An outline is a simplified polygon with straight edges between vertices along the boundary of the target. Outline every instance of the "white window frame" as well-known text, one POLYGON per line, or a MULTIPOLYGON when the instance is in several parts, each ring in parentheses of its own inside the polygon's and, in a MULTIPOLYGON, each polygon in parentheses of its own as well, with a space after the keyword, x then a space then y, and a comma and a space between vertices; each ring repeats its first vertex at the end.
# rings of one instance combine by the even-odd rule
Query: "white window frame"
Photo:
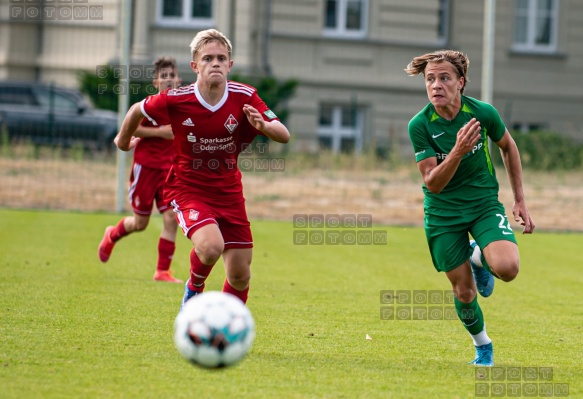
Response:
POLYGON ((516 21, 518 10, 515 6, 514 36, 512 49, 516 51, 523 52, 551 53, 556 52, 557 46, 559 7, 559 0, 551 0, 553 6, 550 15, 552 25, 550 33, 550 42, 547 44, 535 44, 536 34, 537 11, 538 13, 537 4, 538 0, 526 0, 528 4, 525 16, 527 21, 526 43, 519 43, 515 41, 517 25, 516 21))
POLYGON ((212 6, 211 14, 212 14, 210 18, 194 18, 190 16, 192 5, 192 0, 183 0, 182 9, 182 15, 179 17, 171 17, 163 16, 163 4, 164 0, 157 0, 156 20, 157 26, 169 27, 200 28, 204 29, 213 27, 216 25, 214 20, 216 11, 216 1, 212 0, 211 8, 212 6))
MULTIPOLYGON (((331 28, 324 26, 323 34, 328 37, 347 38, 362 38, 366 37, 368 30, 368 20, 369 0, 334 0, 337 4, 338 13, 336 16, 336 28, 331 28), (361 29, 357 31, 353 30, 346 30, 347 4, 350 1, 360 1, 362 7, 361 22, 361 29)), ((326 16, 324 12, 324 25, 325 23, 326 16)), ((324 0, 324 5, 326 1, 324 0)))
MULTIPOLYGON (((358 108, 355 110, 356 114, 355 123, 355 127, 347 127, 342 125, 342 110, 348 105, 335 105, 325 104, 332 108, 332 125, 324 125, 318 124, 318 138, 331 138, 332 143, 331 147, 332 153, 339 153, 341 150, 341 140, 344 138, 350 138, 354 139, 354 145, 355 153, 359 153, 362 151, 363 141, 363 126, 364 114, 363 110, 358 108)), ((318 118, 320 116, 321 109, 318 114, 318 118)))

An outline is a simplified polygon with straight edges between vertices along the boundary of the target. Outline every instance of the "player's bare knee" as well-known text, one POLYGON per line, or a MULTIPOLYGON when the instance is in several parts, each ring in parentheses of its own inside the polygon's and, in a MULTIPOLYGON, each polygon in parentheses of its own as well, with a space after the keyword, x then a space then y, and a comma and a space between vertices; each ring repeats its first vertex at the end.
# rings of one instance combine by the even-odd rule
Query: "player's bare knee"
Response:
POLYGON ((519 261, 518 260, 512 261, 507 262, 498 269, 496 271, 497 275, 502 281, 509 282, 515 279, 518 274, 519 270, 519 261))
POLYGON ((213 252, 209 251, 198 255, 202 263, 205 264, 209 265, 214 264, 219 260, 220 256, 220 252, 213 252))
POLYGON ((164 228, 168 230, 169 231, 173 231, 177 230, 178 226, 178 222, 177 222, 175 217, 171 214, 173 212, 165 212, 163 215, 163 222, 164 228))
POLYGON ((173 218, 172 220, 165 222, 164 223, 164 229, 170 232, 176 232, 178 228, 178 224, 173 218))
POLYGON ((241 291, 246 289, 248 287, 250 279, 250 273, 235 273, 237 274, 233 274, 229 275, 228 280, 230 285, 237 290, 241 291))
POLYGON ((456 298, 460 301, 464 303, 468 303, 472 302, 476 295, 476 289, 472 287, 457 287, 454 291, 456 298))
POLYGON ((217 243, 213 244, 209 243, 205 245, 204 243, 196 247, 196 253, 200 260, 204 264, 213 264, 217 262, 222 254, 224 249, 224 245, 220 245, 217 243))
POLYGON ((140 232, 145 230, 147 228, 148 224, 148 220, 143 221, 141 220, 136 220, 134 225, 135 229, 136 232, 140 232))

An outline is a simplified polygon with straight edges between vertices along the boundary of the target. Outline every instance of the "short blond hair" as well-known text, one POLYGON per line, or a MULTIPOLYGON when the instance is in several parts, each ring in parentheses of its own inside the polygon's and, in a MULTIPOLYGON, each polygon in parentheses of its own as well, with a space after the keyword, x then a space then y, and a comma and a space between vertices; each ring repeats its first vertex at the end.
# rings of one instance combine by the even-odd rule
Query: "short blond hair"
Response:
POLYGON ((422 74, 424 75, 426 67, 429 62, 434 62, 438 63, 446 61, 451 63, 457 72, 458 77, 464 77, 464 84, 461 90, 461 94, 463 94, 467 82, 469 82, 468 76, 469 59, 466 55, 459 51, 451 50, 439 50, 434 52, 425 54, 414 58, 407 66, 404 70, 411 76, 422 74))
POLYGON ((232 47, 231 43, 227 37, 219 31, 215 29, 209 29, 198 32, 190 44, 192 60, 195 60, 197 55, 205 45, 207 45, 209 42, 216 41, 225 46, 228 52, 229 59, 231 58, 232 52, 232 47))

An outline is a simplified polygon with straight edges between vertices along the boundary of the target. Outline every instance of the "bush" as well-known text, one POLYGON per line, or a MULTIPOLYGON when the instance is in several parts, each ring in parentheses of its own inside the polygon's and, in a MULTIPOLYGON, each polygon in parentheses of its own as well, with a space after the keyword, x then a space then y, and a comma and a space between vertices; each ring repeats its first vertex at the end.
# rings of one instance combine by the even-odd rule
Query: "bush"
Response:
MULTIPOLYGON (((235 81, 251 85, 256 88, 259 95, 269 109, 275 113, 281 122, 285 124, 289 114, 288 105, 288 100, 293 97, 298 84, 298 80, 292 79, 281 81, 272 76, 244 76, 237 73, 229 75, 229 80, 235 81)), ((255 142, 269 143, 268 139, 262 136, 257 136, 255 142)), ((284 146, 282 152, 287 154, 288 146, 284 146)))
MULTIPOLYGON (((520 152, 522 166, 527 169, 550 171, 557 170, 567 170, 579 168, 583 165, 583 145, 579 144, 571 138, 557 132, 541 131, 534 131, 525 134, 517 132, 511 133, 514 139, 520 152)), ((499 152, 495 145, 493 146, 492 157, 495 163, 502 165, 502 160, 499 152)))
MULTIPOLYGON (((281 81, 271 76, 244 76, 236 73, 230 75, 229 79, 254 86, 257 90, 259 95, 270 109, 277 115, 281 122, 285 123, 289 113, 287 102, 294 94, 299 81, 292 79, 281 81)), ((79 71, 77 77, 79 82, 80 90, 88 96, 96 108, 118 111, 118 95, 121 88, 118 77, 113 68, 109 67, 101 71, 100 75, 89 71, 79 71)), ((129 81, 129 106, 140 101, 150 95, 157 94, 157 90, 151 81, 129 81)), ((262 136, 257 136, 255 142, 269 143, 268 139, 262 136)), ((284 146, 281 152, 286 153, 289 147, 284 146)))
MULTIPOLYGON (((79 89, 89 97, 96 108, 110 110, 116 112, 118 111, 118 97, 121 87, 119 83, 119 78, 111 67, 101 72, 106 77, 101 77, 92 72, 86 71, 82 71, 78 72, 79 89)), ((157 90, 151 81, 137 81, 133 80, 129 82, 129 106, 135 103, 141 101, 149 95, 157 94, 157 90)))
POLYGON ((292 79, 281 81, 271 76, 244 76, 237 73, 229 75, 229 79, 254 86, 256 88, 259 95, 265 103, 278 117, 285 124, 288 114, 287 102, 294 94, 299 81, 292 79))
MULTIPOLYGON (((287 102, 294 94, 298 81, 293 79, 282 81, 270 76, 245 76, 238 74, 231 74, 229 79, 249 84, 255 87, 266 104, 280 119, 284 124, 288 116, 287 102)), ((118 96, 120 88, 119 79, 112 67, 102 71, 103 78, 90 71, 78 71, 78 78, 80 89, 83 93, 87 94, 97 108, 118 111, 118 96)), ((150 81, 129 81, 130 106, 150 95, 157 94, 157 90, 150 81)))

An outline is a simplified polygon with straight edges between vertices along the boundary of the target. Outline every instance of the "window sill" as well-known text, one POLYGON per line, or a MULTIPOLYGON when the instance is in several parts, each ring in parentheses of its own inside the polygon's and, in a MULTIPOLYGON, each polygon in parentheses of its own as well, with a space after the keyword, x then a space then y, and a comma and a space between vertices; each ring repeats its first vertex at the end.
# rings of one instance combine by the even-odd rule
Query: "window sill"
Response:
POLYGON ((367 39, 367 31, 350 32, 342 31, 324 30, 322 33, 323 37, 331 39, 339 39, 358 40, 367 39))
POLYGON ((213 20, 207 22, 195 21, 190 21, 192 22, 186 21, 165 21, 157 20, 153 25, 154 28, 171 29, 181 30, 204 29, 212 28, 216 26, 213 20))
POLYGON ((557 59, 561 60, 567 58, 567 54, 554 51, 552 52, 536 50, 532 49, 528 50, 516 49, 510 49, 508 53, 510 57, 533 57, 546 58, 557 59))

